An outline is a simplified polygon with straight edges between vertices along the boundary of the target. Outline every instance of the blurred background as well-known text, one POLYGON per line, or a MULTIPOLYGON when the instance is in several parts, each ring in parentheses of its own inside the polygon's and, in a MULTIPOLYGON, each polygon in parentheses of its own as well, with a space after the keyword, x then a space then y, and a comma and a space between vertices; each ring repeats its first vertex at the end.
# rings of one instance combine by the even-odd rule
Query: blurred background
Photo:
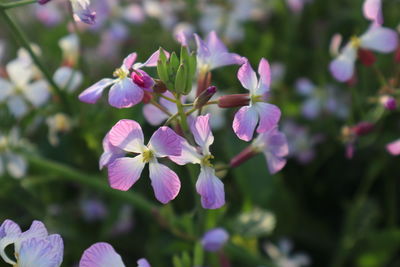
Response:
MULTIPOLYGON (((119 119, 127 118, 139 121, 148 139, 156 128, 147 122, 143 115, 143 104, 121 110, 108 106, 106 95, 95 105, 81 103, 77 96, 87 87, 104 77, 110 77, 126 55, 137 51, 139 61, 143 62, 161 46, 168 51, 179 51, 180 46, 175 37, 178 32, 197 33, 203 36, 214 29, 231 51, 247 58, 255 69, 261 57, 268 59, 272 69, 272 102, 282 109, 281 130, 287 135, 290 151, 287 166, 276 175, 269 175, 264 158, 261 154, 237 168, 219 174, 225 185, 227 204, 221 209, 205 212, 202 219, 207 229, 218 226, 226 229, 230 235, 230 242, 220 253, 205 253, 205 266, 355 266, 359 267, 400 266, 399 187, 400 160, 386 152, 385 145, 400 137, 399 110, 386 110, 379 100, 383 77, 388 81, 399 78, 399 63, 394 60, 395 53, 378 55, 374 67, 356 66, 356 78, 347 83, 339 83, 330 75, 328 67, 333 57, 330 51, 331 39, 337 33, 341 34, 345 43, 354 35, 361 35, 371 24, 362 15, 363 0, 186 0, 125 0, 91 0, 91 8, 97 12, 97 22, 93 25, 72 22, 68 0, 54 0, 45 5, 32 4, 11 9, 8 13, 24 33, 50 75, 63 90, 58 95, 53 92, 40 93, 43 99, 25 95, 23 88, 18 93, 23 98, 2 97, 0 84, 0 139, 0 221, 10 218, 26 229, 34 219, 44 221, 50 232, 62 234, 65 245, 64 266, 76 266, 84 250, 97 241, 108 241, 120 253, 127 266, 134 266, 138 258, 145 257, 156 267, 173 266, 172 257, 193 252, 194 241, 185 239, 182 233, 199 231, 192 209, 196 197, 186 169, 174 168, 182 182, 181 194, 170 204, 163 207, 155 200, 146 169, 135 186, 127 193, 108 189, 106 170, 99 171, 98 160, 103 150, 102 138, 119 119), (353 126, 366 121, 373 123, 373 130, 364 136, 348 136, 353 126), (65 79, 63 72, 75 73, 72 79, 65 79)), ((212 150, 217 162, 227 162, 248 145, 236 137, 231 128, 235 109, 209 111, 216 115, 212 123, 215 140, 212 150)), ((2 17, 0 31, 0 77, 12 80, 6 66, 17 58, 29 58, 2 17)), ((237 65, 213 71, 213 83, 221 94, 244 92, 236 77, 237 65)), ((396 30, 400 15, 400 0, 385 0, 383 4, 384 26, 396 30)), ((23 78, 18 75, 15 82, 20 88, 24 86, 23 78)), ((34 80, 41 80, 38 70, 32 69, 34 80)), ((149 73, 156 75, 156 71, 150 68, 149 73)))

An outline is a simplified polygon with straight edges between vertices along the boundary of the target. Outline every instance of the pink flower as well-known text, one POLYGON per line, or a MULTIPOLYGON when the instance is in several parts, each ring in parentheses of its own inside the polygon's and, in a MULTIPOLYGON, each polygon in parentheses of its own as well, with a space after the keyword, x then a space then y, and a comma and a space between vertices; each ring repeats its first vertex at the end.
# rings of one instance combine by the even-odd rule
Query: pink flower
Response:
POLYGON ((214 252, 220 250, 223 246, 228 240, 229 239, 229 235, 227 231, 225 229, 221 228, 215 228, 206 232, 202 238, 201 243, 205 251, 214 252))
POLYGON ((200 116, 193 120, 190 126, 191 132, 192 132, 196 143, 199 147, 197 148, 192 146, 184 139, 182 143, 182 154, 179 156, 170 156, 169 158, 176 163, 180 165, 184 165, 189 163, 198 164, 200 165, 200 173, 196 184, 196 188, 201 197, 201 202, 203 207, 209 209, 216 209, 222 207, 225 203, 225 199, 224 186, 220 179, 215 175, 215 171, 212 164, 209 161, 214 158, 209 149, 210 145, 213 143, 214 139, 213 135, 211 131, 209 122, 210 116, 209 114, 202 116, 200 116))
POLYGON ((344 82, 349 80, 353 76, 354 70, 354 65, 357 58, 357 54, 360 49, 371 50, 382 53, 389 53, 394 51, 397 47, 398 41, 398 37, 396 31, 388 28, 382 27, 378 25, 372 25, 364 34, 359 37, 354 36, 351 40, 342 50, 336 59, 331 62, 329 67, 330 71, 335 78, 339 81, 344 82))
POLYGON ((180 189, 180 182, 177 174, 165 165, 158 163, 157 158, 161 158, 169 156, 180 156, 182 152, 181 138, 172 130, 168 127, 160 127, 152 136, 148 144, 144 146, 144 139, 142 130, 140 126, 136 121, 124 119, 119 121, 110 131, 108 135, 108 139, 111 145, 120 149, 128 153, 133 153, 138 154, 134 157, 119 157, 107 166, 110 185, 112 188, 124 191, 128 190, 140 177, 142 171, 146 163, 149 163, 150 177, 156 198, 161 202, 165 204, 176 197, 180 189))
POLYGON ((252 139, 254 131, 258 123, 257 132, 260 133, 267 131, 274 127, 279 121, 281 114, 280 109, 276 106, 265 102, 268 96, 270 85, 270 68, 267 60, 263 58, 260 61, 258 68, 258 72, 261 78, 258 81, 256 74, 249 63, 247 61, 239 70, 237 76, 243 87, 250 91, 249 97, 250 101, 249 105, 241 108, 239 110, 235 115, 233 123, 233 130, 239 138, 245 141, 249 141, 252 139))
POLYGON ((253 141, 252 146, 254 150, 261 152, 264 154, 267 162, 268 168, 271 174, 274 174, 281 170, 286 164, 286 160, 285 158, 289 153, 288 143, 285 134, 279 132, 277 126, 271 129, 258 135, 258 137, 253 141))
POLYGON ((383 23, 382 5, 382 1, 380 0, 365 0, 363 6, 363 13, 365 18, 375 23, 375 24, 382 25, 383 23))
POLYGON ((400 155, 400 139, 396 140, 386 145, 386 149, 391 155, 396 156, 400 155))
POLYGON ((149 59, 144 63, 134 63, 137 57, 137 53, 132 53, 125 58, 121 67, 115 70, 113 75, 117 78, 114 79, 104 78, 88 88, 79 95, 79 99, 83 102, 94 104, 101 96, 105 88, 111 86, 109 94, 109 104, 114 107, 119 108, 126 108, 131 107, 139 103, 143 98, 144 94, 143 90, 151 90, 155 82, 140 68, 144 67, 156 67, 159 54, 159 50, 151 55, 149 59), (130 73, 131 67, 133 71, 130 73))

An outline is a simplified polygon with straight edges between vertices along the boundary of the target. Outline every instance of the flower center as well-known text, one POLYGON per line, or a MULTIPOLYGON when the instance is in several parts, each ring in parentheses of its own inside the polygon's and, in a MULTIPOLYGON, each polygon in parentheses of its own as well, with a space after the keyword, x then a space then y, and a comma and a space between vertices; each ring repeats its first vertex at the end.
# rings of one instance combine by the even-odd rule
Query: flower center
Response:
POLYGON ((213 164, 211 164, 210 160, 214 158, 214 156, 212 155, 206 155, 208 156, 204 156, 201 161, 201 165, 207 166, 209 167, 213 167, 213 164))
POLYGON ((250 97, 251 103, 261 102, 265 102, 264 101, 262 97, 262 95, 251 95, 250 97))
POLYGON ((351 36, 351 41, 350 41, 352 46, 355 48, 359 48, 361 45, 361 39, 359 37, 355 36, 353 36, 352 38, 351 36))
POLYGON ((146 150, 142 153, 143 161, 144 163, 148 163, 153 157, 154 156, 152 151, 150 150, 146 150))
POLYGON ((129 73, 123 69, 122 68, 118 68, 113 72, 113 76, 116 77, 120 78, 118 79, 123 79, 127 77, 129 73))

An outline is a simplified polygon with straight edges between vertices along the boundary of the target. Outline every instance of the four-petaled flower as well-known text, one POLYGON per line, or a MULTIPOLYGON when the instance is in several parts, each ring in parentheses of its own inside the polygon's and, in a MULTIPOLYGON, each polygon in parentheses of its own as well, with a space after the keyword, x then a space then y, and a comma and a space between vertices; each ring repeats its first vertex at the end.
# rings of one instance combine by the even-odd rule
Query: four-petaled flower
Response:
POLYGON ((180 181, 176 173, 166 166, 158 162, 157 158, 161 158, 169 156, 180 156, 182 151, 181 138, 175 132, 168 127, 164 126, 159 128, 152 136, 147 146, 144 143, 144 139, 142 130, 140 126, 136 121, 124 119, 119 121, 108 133, 108 139, 111 145, 120 149, 128 153, 133 153, 138 154, 134 157, 120 157, 113 160, 108 166, 108 171, 109 181, 112 188, 125 191, 129 189, 140 177, 142 171, 146 163, 149 163, 150 177, 156 198, 161 202, 165 204, 176 197, 180 189, 180 181))
POLYGON ((270 67, 268 61, 263 58, 259 61, 258 71, 260 78, 258 82, 256 74, 254 71, 248 61, 242 65, 238 72, 237 76, 243 87, 250 91, 249 98, 249 105, 241 108, 239 110, 235 115, 233 123, 233 130, 239 138, 245 141, 249 141, 252 139, 254 131, 258 123, 257 132, 260 133, 267 131, 275 126, 279 121, 281 114, 280 110, 277 106, 264 102, 267 100, 270 87, 270 67))
POLYGON ((184 165, 189 163, 200 164, 200 173, 196 185, 196 190, 201 196, 201 202, 203 207, 209 209, 215 209, 219 208, 225 204, 225 199, 224 186, 220 179, 215 175, 215 171, 212 164, 209 161, 214 158, 209 149, 214 140, 214 137, 211 131, 209 121, 210 117, 208 113, 207 115, 199 116, 191 122, 190 127, 192 133, 195 141, 200 148, 193 147, 186 140, 182 140, 182 154, 177 156, 170 156, 169 158, 176 163, 180 165, 184 165))

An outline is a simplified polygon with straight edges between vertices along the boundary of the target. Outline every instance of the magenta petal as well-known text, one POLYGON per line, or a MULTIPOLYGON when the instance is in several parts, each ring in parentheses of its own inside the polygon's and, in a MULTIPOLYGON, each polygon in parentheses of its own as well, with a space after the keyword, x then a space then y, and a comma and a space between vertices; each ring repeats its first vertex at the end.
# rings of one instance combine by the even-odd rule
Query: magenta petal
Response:
POLYGON ((232 126, 235 133, 240 139, 245 141, 249 141, 251 140, 258 121, 258 116, 257 112, 254 107, 245 106, 245 107, 240 108, 236 113, 233 122, 232 126))
POLYGON ((400 139, 395 141, 394 141, 386 145, 386 149, 391 155, 396 156, 400 155, 400 139))
POLYGON ((208 115, 199 116, 190 124, 190 128, 196 142, 203 150, 208 151, 208 147, 213 143, 214 139, 214 137, 211 131, 210 124, 209 125, 210 114, 206 114, 208 115))
POLYGON ((225 204, 225 200, 224 185, 219 178, 215 176, 215 170, 209 167, 202 167, 196 184, 196 188, 197 192, 201 195, 201 201, 203 208, 210 209, 216 209, 221 207, 225 204))
MULTIPOLYGON (((143 63, 143 66, 149 67, 153 67, 157 66, 157 62, 159 57, 159 50, 158 50, 152 54, 146 61, 147 62, 143 63)), ((169 55, 168 52, 167 53, 164 49, 164 52, 168 58, 169 55)))
POLYGON ((398 33, 391 29, 378 26, 374 27, 372 26, 367 32, 360 37, 361 41, 361 47, 364 48, 369 49, 383 53, 389 53, 395 51, 398 45, 398 33))
POLYGON ((147 104, 143 106, 143 114, 145 118, 151 125, 155 126, 159 125, 164 121, 168 119, 168 116, 159 109, 153 105, 151 104, 147 104))
POLYGON ((143 156, 139 155, 133 158, 124 157, 115 159, 108 167, 108 174, 109 182, 111 187, 122 191, 126 191, 130 189, 133 185, 140 177, 142 171, 145 165, 143 161, 143 156))
POLYGON ((138 86, 129 78, 125 78, 120 80, 113 85, 110 90, 109 95, 109 104, 114 107, 119 108, 126 108, 131 107, 139 103, 143 99, 144 93, 142 89, 138 86))
POLYGON ((117 158, 118 158, 124 155, 125 153, 123 150, 115 146, 113 146, 109 140, 109 133, 107 133, 103 140, 102 146, 104 151, 100 158, 99 162, 99 166, 100 170, 105 166, 109 165, 109 164, 117 158))
POLYGON ((269 130, 276 126, 279 121, 281 116, 281 112, 279 108, 276 106, 271 104, 259 102, 255 103, 254 105, 258 113, 260 121, 257 130, 258 134, 269 130))
POLYGON ((149 143, 149 148, 155 153, 157 157, 174 156, 180 156, 182 151, 182 138, 175 133, 172 129, 166 126, 162 126, 151 136, 149 143))
POLYGON ((102 242, 94 244, 84 251, 79 264, 79 267, 125 267, 121 257, 114 249, 110 244, 102 242))
POLYGON ((101 96, 105 88, 109 86, 114 83, 114 79, 104 78, 91 86, 82 92, 79 96, 80 101, 87 103, 93 104, 97 102, 97 101, 101 96))
POLYGON ((364 4, 363 5, 363 11, 365 18, 377 23, 377 24, 382 25, 383 23, 382 5, 381 0, 365 0, 364 4))
POLYGON ((258 83, 256 74, 247 60, 246 63, 243 64, 238 71, 237 76, 243 87, 251 91, 255 90, 257 87, 257 83, 258 83))
POLYGON ((134 52, 134 53, 129 54, 123 61, 123 67, 124 65, 126 69, 129 70, 132 66, 136 60, 137 58, 137 53, 134 52))
POLYGON ((267 60, 263 58, 262 58, 259 63, 258 70, 259 75, 260 75, 259 83, 257 93, 257 95, 262 95, 269 90, 270 85, 271 81, 271 73, 270 66, 267 60))
POLYGON ((140 126, 137 122, 133 120, 124 119, 117 122, 108 133, 109 142, 113 145, 123 150, 136 153, 140 153, 143 151, 144 143, 144 139, 142 130, 140 126))
POLYGON ((286 159, 284 158, 279 157, 271 153, 267 152, 265 155, 267 162, 268 168, 271 174, 274 174, 281 170, 286 164, 286 159))
POLYGON ((164 165, 156 162, 150 162, 149 165, 151 183, 156 197, 161 203, 166 204, 177 196, 180 190, 181 186, 179 178, 176 173, 164 165))

